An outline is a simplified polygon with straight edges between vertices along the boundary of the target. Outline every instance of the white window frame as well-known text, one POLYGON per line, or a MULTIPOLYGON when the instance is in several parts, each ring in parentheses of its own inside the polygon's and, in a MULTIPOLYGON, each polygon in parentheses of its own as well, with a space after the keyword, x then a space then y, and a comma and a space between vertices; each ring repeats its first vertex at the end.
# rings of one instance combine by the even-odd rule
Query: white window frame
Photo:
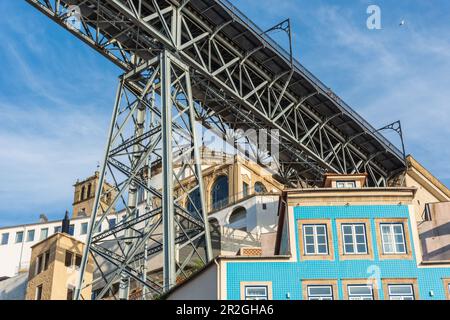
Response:
POLYGON ((46 239, 48 238, 49 228, 41 228, 40 233, 40 239, 41 241, 46 239), (45 234, 45 238, 44 235, 44 233, 45 234), (44 232, 45 230, 45 233, 44 232))
POLYGON ((348 299, 351 300, 374 300, 374 298, 373 285, 355 284, 353 285, 347 285, 347 289, 348 299), (369 294, 352 294, 351 292, 351 288, 359 288, 357 287, 362 288, 360 287, 369 288, 371 293, 369 294))
POLYGON ((413 284, 388 284, 388 289, 389 299, 392 300, 415 300, 415 295, 414 288, 413 284), (391 292, 391 288, 394 287, 409 287, 411 290, 411 294, 392 294, 391 292))
POLYGON ((327 224, 305 224, 302 226, 303 232, 303 240, 304 254, 307 256, 326 256, 330 254, 329 245, 328 233, 328 229, 327 224), (317 232, 318 227, 324 228, 325 234, 325 239, 326 253, 319 253, 318 233, 317 232), (307 237, 305 230, 306 228, 310 228, 312 227, 313 229, 313 236, 312 234, 314 241, 314 251, 313 253, 309 253, 307 247, 306 237, 307 237))
POLYGON ((369 253, 368 248, 367 234, 366 225, 365 223, 344 223, 341 225, 342 239, 343 251, 345 255, 366 255, 369 253), (357 239, 356 228, 358 226, 362 226, 364 231, 363 235, 364 237, 365 252, 359 252, 358 249, 358 245, 362 245, 364 243, 358 243, 356 237, 357 239), (351 232, 350 236, 352 237, 352 243, 346 243, 345 238, 346 235, 349 235, 344 232, 344 227, 351 227, 351 232), (347 252, 346 245, 350 245, 349 244, 353 245, 354 251, 355 252, 347 252))
POLYGON ((36 232, 35 229, 29 229, 31 230, 27 230, 26 237, 26 242, 34 242, 36 236, 36 232), (32 237, 30 240, 30 235, 32 235, 32 237))
POLYGON ((269 300, 269 289, 267 285, 246 285, 244 288, 244 299, 247 300, 257 300, 264 301, 269 300), (249 295, 248 293, 248 289, 257 289, 255 288, 261 289, 265 289, 265 295, 249 295))
POLYGON ((0 245, 8 245, 9 241, 9 233, 7 232, 1 234, 0 245))
POLYGON ((348 180, 350 181, 336 181, 336 188, 339 189, 355 189, 356 187, 356 181, 352 180, 348 180))
POLYGON ((318 300, 322 301, 327 300, 334 300, 333 285, 308 285, 307 288, 308 300, 318 300), (325 288, 330 289, 330 295, 321 295, 311 294, 311 290, 309 290, 313 288, 325 288))
POLYGON ((84 222, 86 223, 81 223, 80 230, 80 235, 86 235, 88 232, 88 222, 84 222), (85 231, 84 229, 85 226, 85 231))
POLYGON ((16 233, 15 242, 16 244, 21 243, 23 243, 25 239, 24 240, 25 233, 24 235, 24 231, 19 231, 17 232, 16 233), (18 241, 18 237, 20 233, 21 235, 21 241, 18 241))
POLYGON ((383 254, 407 254, 407 248, 405 232, 404 224, 402 223, 381 223, 380 226, 380 230, 383 254), (400 226, 402 231, 402 233, 401 233, 403 241, 404 251, 398 251, 397 246, 397 244, 401 244, 396 241, 396 235, 394 229, 396 226, 400 226), (389 228, 389 232, 388 236, 391 241, 392 242, 385 242, 385 237, 383 231, 383 227, 387 227, 389 228), (391 252, 387 252, 386 249, 386 245, 390 245, 393 249, 393 251, 391 252))

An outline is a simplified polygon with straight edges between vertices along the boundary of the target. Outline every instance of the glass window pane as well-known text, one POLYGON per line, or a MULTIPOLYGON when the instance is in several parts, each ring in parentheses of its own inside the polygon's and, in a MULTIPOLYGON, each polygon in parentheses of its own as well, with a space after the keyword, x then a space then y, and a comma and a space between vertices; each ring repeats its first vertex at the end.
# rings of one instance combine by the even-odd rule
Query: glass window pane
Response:
POLYGON ((324 226, 317 226, 317 234, 320 235, 325 235, 326 233, 326 227, 324 226))
POLYGON ((16 235, 16 243, 22 243, 23 241, 23 232, 17 232, 16 235))
POLYGON ((246 286, 245 289, 245 300, 268 300, 268 287, 266 286, 246 286))
POLYGON ((389 285, 389 290, 390 294, 395 294, 400 295, 398 294, 405 295, 411 295, 413 294, 412 285, 389 285))
POLYGON ((352 227, 349 225, 344 225, 343 228, 343 233, 346 235, 352 234, 352 227))
POLYGON ((404 244, 397 244, 396 247, 396 252, 399 253, 406 253, 406 250, 404 244))
POLYGON ((312 295, 316 295, 314 296, 321 295, 332 295, 332 290, 331 286, 320 286, 322 287, 316 286, 310 286, 309 288, 308 286, 309 294, 312 295))
POLYGON ((313 227, 311 226, 304 226, 304 231, 305 235, 312 235, 314 234, 313 227))
POLYGON ((315 250, 314 245, 307 245, 306 248, 306 254, 314 254, 315 252, 315 250))
POLYGON ((35 230, 29 230, 27 233, 27 242, 31 242, 34 241, 35 234, 35 230))
POLYGON ((317 243, 320 245, 322 245, 326 244, 326 237, 324 236, 318 236, 317 239, 317 243))
POLYGON ((371 295, 372 293, 372 289, 370 286, 362 285, 355 285, 351 286, 348 286, 348 288, 349 294, 354 295, 371 295))
POLYGON ((386 225, 382 225, 381 228, 382 234, 390 234, 390 227, 386 225))
POLYGON ((327 254, 327 246, 325 245, 319 245, 318 248, 318 253, 321 254, 327 254))
POLYGON ((394 232, 397 234, 403 234, 403 230, 402 225, 397 225, 399 224, 395 225, 394 226, 394 232))
POLYGON ((393 246, 390 244, 385 244, 384 243, 383 248, 384 253, 393 253, 393 246))
POLYGON ((357 235, 356 238, 356 242, 359 244, 363 244, 367 241, 366 240, 364 235, 357 235))
POLYGON ((47 238, 48 236, 48 228, 43 228, 45 229, 41 229, 40 240, 43 240, 47 238))
POLYGON ((314 244, 314 237, 312 236, 305 236, 305 243, 308 244, 314 244))
POLYGON ((402 243, 404 242, 403 235, 395 235, 395 242, 398 243, 402 243))
POLYGON ((353 243, 353 237, 351 236, 344 236, 344 243, 353 243))
POLYGON ((365 244, 359 244, 358 243, 357 248, 358 253, 367 253, 367 248, 365 244))
POLYGON ((247 287, 247 295, 260 296, 265 296, 267 291, 267 288, 265 287, 247 287))
POLYGON ((8 243, 9 237, 9 233, 4 233, 3 235, 2 233, 1 244, 2 245, 7 245, 8 243))
POLYGON ((345 245, 345 252, 348 253, 354 253, 354 247, 351 243, 350 245, 345 245))
POLYGON ((362 225, 356 225, 355 228, 355 233, 358 234, 365 234, 365 227, 362 225))

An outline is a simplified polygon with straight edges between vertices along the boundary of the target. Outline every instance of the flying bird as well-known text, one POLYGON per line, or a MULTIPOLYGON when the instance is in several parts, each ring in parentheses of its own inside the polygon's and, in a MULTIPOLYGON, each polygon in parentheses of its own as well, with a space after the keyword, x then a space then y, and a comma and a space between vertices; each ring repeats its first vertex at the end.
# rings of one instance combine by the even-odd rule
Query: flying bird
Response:
POLYGON ((404 26, 406 24, 405 20, 402 20, 399 25, 400 26, 404 26))

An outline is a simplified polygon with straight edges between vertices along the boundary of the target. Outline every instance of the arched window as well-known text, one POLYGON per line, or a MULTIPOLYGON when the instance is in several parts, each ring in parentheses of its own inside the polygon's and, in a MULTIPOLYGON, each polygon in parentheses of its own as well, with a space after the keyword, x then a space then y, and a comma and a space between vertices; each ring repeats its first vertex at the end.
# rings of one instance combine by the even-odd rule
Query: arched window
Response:
POLYGON ((80 201, 83 201, 84 200, 85 192, 85 186, 83 186, 81 190, 80 201))
POLYGON ((229 188, 228 177, 226 176, 220 176, 215 182, 212 188, 211 193, 211 200, 213 210, 217 210, 223 208, 228 204, 229 192, 229 188))
POLYGON ((229 226, 234 229, 237 229, 246 231, 246 227, 247 213, 246 209, 242 207, 237 207, 231 214, 229 218, 229 226))
POLYGON ((187 199, 187 203, 186 208, 188 212, 195 215, 200 215, 200 217, 202 213, 201 202, 200 190, 197 188, 189 194, 189 196, 187 199))
POLYGON ((267 190, 263 183, 259 182, 256 182, 254 187, 255 193, 259 194, 266 193, 267 193, 267 190))

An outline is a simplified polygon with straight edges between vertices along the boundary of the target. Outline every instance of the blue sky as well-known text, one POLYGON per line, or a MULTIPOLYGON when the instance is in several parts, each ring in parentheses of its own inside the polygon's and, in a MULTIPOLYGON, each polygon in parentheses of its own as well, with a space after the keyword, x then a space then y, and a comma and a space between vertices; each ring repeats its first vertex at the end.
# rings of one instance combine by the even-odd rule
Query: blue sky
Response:
MULTIPOLYGON (((294 31, 294 51, 297 59, 377 128, 399 119, 404 127, 407 152, 412 154, 446 184, 450 185, 450 89, 450 2, 446 0, 313 0, 233 0, 234 4, 264 29, 288 17, 292 19, 294 31), (366 9, 369 4, 377 4, 382 10, 382 30, 368 30, 366 26, 366 9), (399 27, 400 20, 406 20, 405 26, 399 27)), ((0 3, 0 136, 0 226, 37 221, 39 213, 45 213, 51 218, 60 218, 66 209, 71 210, 74 181, 91 175, 101 157, 120 70, 23 1, 2 1, 0 3)), ((283 34, 276 34, 276 38, 283 42, 283 34)), ((396 135, 388 135, 394 142, 398 142, 396 135)))

